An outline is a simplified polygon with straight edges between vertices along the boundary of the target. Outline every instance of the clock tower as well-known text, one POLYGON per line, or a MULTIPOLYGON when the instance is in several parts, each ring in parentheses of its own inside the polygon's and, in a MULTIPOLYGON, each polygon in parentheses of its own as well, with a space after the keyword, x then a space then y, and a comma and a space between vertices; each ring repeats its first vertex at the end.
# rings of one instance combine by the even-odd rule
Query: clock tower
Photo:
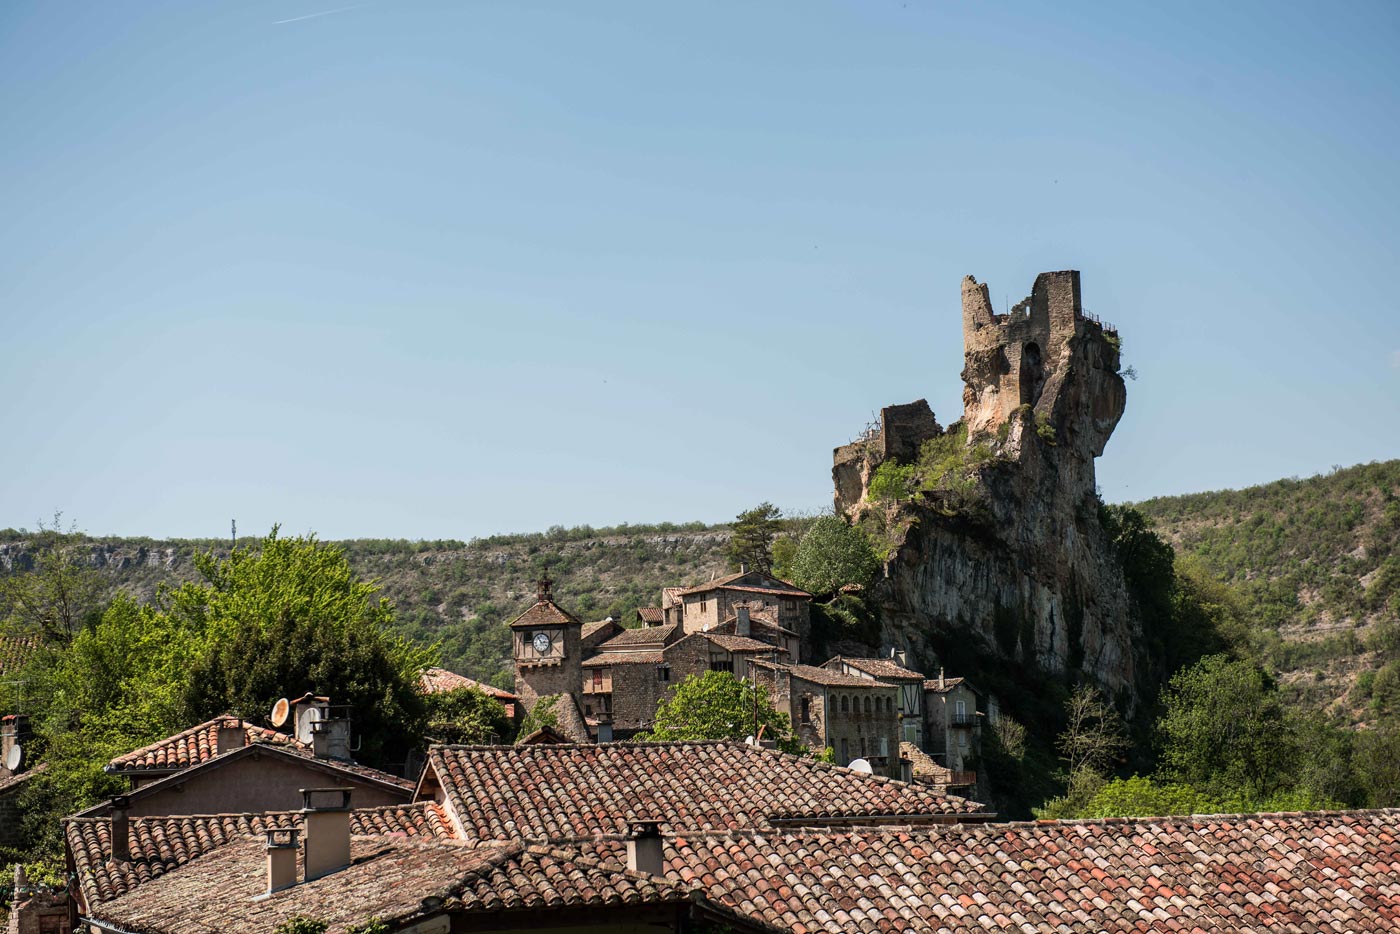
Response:
POLYGON ((526 709, 531 709, 540 697, 558 694, 572 694, 577 702, 582 691, 581 650, 581 621, 554 603, 552 592, 552 581, 547 576, 538 582, 537 601, 510 625, 515 668, 515 689, 526 709))

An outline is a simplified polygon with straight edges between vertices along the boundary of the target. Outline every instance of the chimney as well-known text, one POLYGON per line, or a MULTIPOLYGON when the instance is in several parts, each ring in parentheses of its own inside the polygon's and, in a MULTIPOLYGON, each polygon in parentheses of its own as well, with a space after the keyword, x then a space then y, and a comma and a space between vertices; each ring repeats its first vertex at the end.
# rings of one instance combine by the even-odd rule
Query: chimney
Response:
POLYGON ((946 683, 945 679, 944 668, 940 665, 938 682, 939 690, 941 691, 946 689, 946 683))
POLYGON ((308 692, 302 697, 293 702, 293 712, 294 735, 297 741, 307 746, 313 746, 313 723, 330 718, 330 703, 328 697, 320 697, 308 692))
POLYGON ((131 858, 129 821, 129 799, 125 796, 117 796, 112 798, 110 802, 111 814, 110 829, 111 843, 111 853, 113 861, 129 862, 131 858))
POLYGON ((663 875, 663 848, 659 821, 636 821, 629 826, 630 835, 626 845, 627 869, 655 876, 663 875))
POLYGON ((896 661, 899 666, 907 668, 907 655, 904 649, 897 649, 892 654, 892 658, 896 661))
POLYGON ((597 737, 596 741, 600 744, 613 742, 613 725, 611 721, 604 720, 597 723, 597 737))
POLYGON ((750 609, 747 604, 740 604, 736 610, 736 627, 735 632, 736 636, 750 637, 752 633, 752 627, 750 613, 750 609))
POLYGON ((913 764, 912 760, 900 758, 900 770, 901 780, 906 783, 912 783, 913 779, 913 764))
POLYGON ((221 755, 242 748, 246 742, 246 732, 242 720, 227 719, 220 722, 217 728, 216 743, 216 754, 221 755))
POLYGON ((268 895, 295 885, 297 881, 297 855, 299 831, 295 828, 287 827, 267 828, 266 835, 267 869, 268 873, 268 895))
POLYGON ((347 717, 331 719, 321 719, 311 723, 311 743, 315 759, 331 759, 341 761, 351 761, 350 748, 350 722, 347 717))
POLYGON ((304 881, 309 882, 344 868, 350 864, 350 799, 352 789, 345 787, 299 789, 305 805, 301 811, 304 823, 304 881))

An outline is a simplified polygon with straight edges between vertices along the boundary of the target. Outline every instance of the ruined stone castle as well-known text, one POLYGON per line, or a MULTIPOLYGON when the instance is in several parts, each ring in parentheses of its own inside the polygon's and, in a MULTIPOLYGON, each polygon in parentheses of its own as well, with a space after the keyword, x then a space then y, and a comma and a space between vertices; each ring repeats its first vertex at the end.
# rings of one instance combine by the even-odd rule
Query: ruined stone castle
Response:
POLYGON ((883 409, 877 429, 835 451, 833 472, 836 511, 856 520, 872 508, 886 510, 890 524, 904 530, 871 595, 881 609, 884 642, 905 647, 912 661, 926 667, 969 648, 1054 675, 1087 677, 1132 706, 1139 643, 1122 575, 1098 518, 1094 465, 1124 410, 1126 398, 1116 330, 1083 311, 1078 271, 1061 271, 1038 275, 1030 295, 1001 316, 992 311, 987 286, 968 276, 962 283, 962 319, 965 356, 962 424, 968 445, 993 454, 973 470, 980 497, 976 516, 952 515, 935 507, 936 490, 894 505, 872 503, 868 494, 872 476, 886 460, 912 464, 925 442, 946 435, 925 400, 883 409))

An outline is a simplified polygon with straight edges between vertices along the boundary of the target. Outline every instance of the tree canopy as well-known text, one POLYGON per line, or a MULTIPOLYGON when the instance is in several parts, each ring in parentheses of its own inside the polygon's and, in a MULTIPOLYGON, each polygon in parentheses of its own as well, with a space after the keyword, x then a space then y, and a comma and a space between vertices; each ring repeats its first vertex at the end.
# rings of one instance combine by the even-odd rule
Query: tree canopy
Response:
POLYGON ((675 687, 657 710, 655 723, 648 738, 657 741, 742 740, 762 729, 763 738, 774 740, 782 751, 801 753, 805 751, 803 744, 793 736, 789 716, 774 709, 766 690, 756 690, 752 682, 742 681, 728 672, 710 671, 687 678, 675 687))
POLYGON ((879 560, 865 532, 834 516, 824 516, 815 520, 801 540, 791 561, 792 580, 801 588, 815 594, 833 593, 847 584, 866 584, 879 566, 879 560))
POLYGON ((753 508, 740 513, 734 523, 727 552, 727 556, 732 569, 738 570, 742 567, 771 574, 773 563, 772 551, 774 540, 780 529, 781 511, 771 503, 765 502, 753 508))

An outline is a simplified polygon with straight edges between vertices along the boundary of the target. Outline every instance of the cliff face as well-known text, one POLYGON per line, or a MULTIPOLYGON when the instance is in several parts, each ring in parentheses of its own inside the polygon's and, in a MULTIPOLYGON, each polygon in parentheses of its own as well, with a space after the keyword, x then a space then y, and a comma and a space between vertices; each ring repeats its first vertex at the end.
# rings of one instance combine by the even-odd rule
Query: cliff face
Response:
POLYGON ((926 670, 970 650, 993 656, 1020 669, 1054 676, 1085 676, 1131 707, 1136 699, 1139 637, 1120 570, 1098 519, 1093 465, 1125 409, 1116 331, 1082 312, 1077 271, 1040 274, 1031 295, 1004 315, 993 314, 986 288, 970 277, 963 282, 964 409, 960 434, 944 433, 923 401, 884 410, 879 428, 835 453, 836 509, 859 522, 877 511, 884 527, 899 529, 893 551, 871 595, 881 610, 884 643, 905 648, 926 670), (871 502, 868 489, 875 470, 888 459, 911 464, 924 441, 955 439, 974 455, 958 468, 964 485, 955 503, 936 485, 893 505, 871 502))

